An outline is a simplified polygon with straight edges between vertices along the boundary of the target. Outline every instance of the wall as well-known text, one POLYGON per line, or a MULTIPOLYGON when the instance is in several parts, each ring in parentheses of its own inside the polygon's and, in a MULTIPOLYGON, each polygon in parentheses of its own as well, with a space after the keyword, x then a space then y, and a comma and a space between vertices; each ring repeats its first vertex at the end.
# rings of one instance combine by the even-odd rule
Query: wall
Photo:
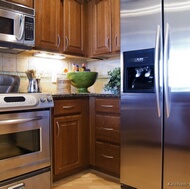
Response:
MULTIPOLYGON (((6 74, 10 74, 19 75, 21 79, 20 92, 27 92, 28 80, 26 76, 25 71, 32 69, 36 70, 38 76, 42 77, 40 82, 43 93, 50 93, 54 94, 57 93, 57 86, 55 82, 51 82, 53 77, 55 80, 55 76, 60 77, 64 76, 63 71, 66 68, 71 70, 71 65, 74 63, 81 65, 82 63, 86 63, 87 67, 93 71, 99 72, 98 78, 96 82, 93 86, 89 88, 89 91, 93 93, 102 93, 104 92, 103 88, 105 83, 108 81, 107 74, 108 71, 113 69, 116 67, 120 66, 120 62, 119 57, 105 60, 97 61, 90 61, 86 62, 86 60, 82 59, 67 58, 63 60, 58 60, 48 59, 33 57, 32 53, 31 51, 18 54, 12 54, 0 53, 0 72, 6 74)), ((71 91, 75 93, 75 89, 73 86, 71 91)))

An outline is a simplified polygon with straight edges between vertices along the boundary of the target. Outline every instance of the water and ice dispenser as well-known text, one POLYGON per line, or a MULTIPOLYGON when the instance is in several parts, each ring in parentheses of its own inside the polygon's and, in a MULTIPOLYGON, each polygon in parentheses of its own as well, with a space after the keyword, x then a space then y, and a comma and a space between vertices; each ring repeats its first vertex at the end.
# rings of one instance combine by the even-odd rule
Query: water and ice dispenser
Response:
POLYGON ((151 49, 147 49, 123 52, 124 64, 124 71, 123 92, 141 92, 139 93, 146 92, 154 92, 154 50, 153 48, 151 49))

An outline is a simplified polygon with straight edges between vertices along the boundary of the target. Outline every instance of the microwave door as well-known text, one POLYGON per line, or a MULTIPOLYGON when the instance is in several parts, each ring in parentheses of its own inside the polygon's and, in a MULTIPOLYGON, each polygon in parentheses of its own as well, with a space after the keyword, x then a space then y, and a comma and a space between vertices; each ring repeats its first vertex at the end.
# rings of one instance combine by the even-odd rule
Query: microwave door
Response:
POLYGON ((0 9, 0 41, 5 42, 9 42, 22 43, 23 41, 24 40, 20 40, 18 39, 22 39, 24 27, 24 18, 22 18, 21 14, 16 13, 5 10, 0 9))

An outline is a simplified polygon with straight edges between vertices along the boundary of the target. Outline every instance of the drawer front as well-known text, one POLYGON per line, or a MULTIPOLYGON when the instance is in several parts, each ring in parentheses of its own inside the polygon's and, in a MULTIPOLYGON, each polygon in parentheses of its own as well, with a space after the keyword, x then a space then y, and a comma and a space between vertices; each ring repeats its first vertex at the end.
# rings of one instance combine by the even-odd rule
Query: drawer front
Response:
POLYGON ((99 140, 106 141, 108 142, 120 144, 120 117, 112 116, 110 116, 96 115, 96 139, 99 140))
POLYGON ((107 143, 96 142, 96 158, 95 163, 96 167, 97 167, 104 170, 109 171, 111 172, 119 175, 120 171, 120 147, 115 145, 105 144, 107 143))
POLYGON ((119 99, 107 99, 103 98, 101 99, 97 98, 95 102, 95 108, 96 106, 95 110, 98 112, 102 112, 115 113, 119 113, 120 111, 120 103, 119 99))
POLYGON ((77 99, 73 100, 55 100, 54 103, 54 115, 68 114, 73 113, 71 114, 76 113, 80 113, 82 110, 82 103, 80 99, 77 99))

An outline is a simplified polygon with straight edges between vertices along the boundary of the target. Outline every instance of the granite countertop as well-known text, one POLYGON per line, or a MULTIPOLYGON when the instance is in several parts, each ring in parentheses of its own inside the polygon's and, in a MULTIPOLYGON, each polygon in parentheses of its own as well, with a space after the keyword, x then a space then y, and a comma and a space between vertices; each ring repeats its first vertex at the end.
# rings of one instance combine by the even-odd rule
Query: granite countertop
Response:
POLYGON ((111 98, 115 97, 116 98, 120 98, 120 95, 118 94, 112 94, 96 93, 73 93, 69 94, 52 94, 52 95, 54 99, 63 98, 68 98, 83 97, 100 97, 111 98))

